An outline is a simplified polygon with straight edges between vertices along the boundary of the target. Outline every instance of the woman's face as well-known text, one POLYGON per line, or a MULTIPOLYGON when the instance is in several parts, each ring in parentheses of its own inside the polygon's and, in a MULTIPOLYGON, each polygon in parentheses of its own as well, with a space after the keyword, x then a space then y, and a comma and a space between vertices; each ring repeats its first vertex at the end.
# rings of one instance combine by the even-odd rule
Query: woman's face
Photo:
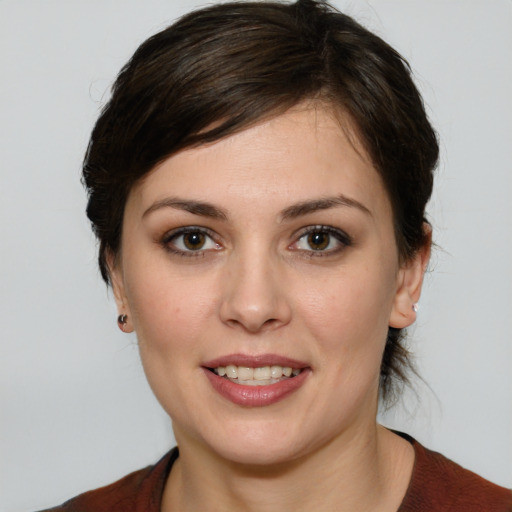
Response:
POLYGON ((130 328, 136 329, 143 365, 153 391, 171 417, 179 445, 198 446, 230 460, 254 465, 289 461, 349 438, 375 425, 380 365, 389 324, 401 328, 413 322, 412 302, 417 300, 422 274, 421 261, 399 267, 390 203, 380 178, 356 140, 351 145, 336 119, 325 109, 303 106, 211 145, 185 150, 167 159, 131 190, 126 206, 122 238, 122 250, 113 269, 113 283, 120 312, 128 314, 130 328))

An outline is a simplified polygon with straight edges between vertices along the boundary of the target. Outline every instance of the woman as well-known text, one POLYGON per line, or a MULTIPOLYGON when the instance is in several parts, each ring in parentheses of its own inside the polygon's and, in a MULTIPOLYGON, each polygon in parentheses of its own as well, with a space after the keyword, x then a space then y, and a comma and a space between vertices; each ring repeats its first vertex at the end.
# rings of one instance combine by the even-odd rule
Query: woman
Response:
POLYGON ((438 155, 437 141, 404 60, 382 40, 322 3, 300 0, 296 4, 256 3, 223 4, 192 13, 144 43, 118 76, 111 99, 95 126, 84 164, 84 181, 90 195, 87 212, 100 243, 99 263, 103 279, 112 286, 118 309, 118 325, 123 332, 136 331, 144 369, 155 395, 171 417, 178 446, 153 467, 139 471, 106 488, 77 497, 55 510, 334 510, 338 511, 511 510, 511 492, 484 480, 405 436, 377 425, 377 401, 393 398, 394 383, 406 380, 407 353, 401 344, 403 330, 414 322, 431 244, 431 229, 424 217, 438 155))

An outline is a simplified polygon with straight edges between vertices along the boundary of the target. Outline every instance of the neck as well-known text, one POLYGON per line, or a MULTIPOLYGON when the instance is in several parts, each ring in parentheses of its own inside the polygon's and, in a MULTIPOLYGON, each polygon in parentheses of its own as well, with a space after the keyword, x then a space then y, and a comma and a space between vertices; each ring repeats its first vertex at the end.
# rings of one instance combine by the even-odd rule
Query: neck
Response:
POLYGON ((250 466, 226 461, 200 444, 176 434, 181 455, 173 468, 165 489, 162 510, 190 511, 194 510, 256 512, 330 510, 342 512, 376 511, 383 512, 393 512, 397 510, 405 494, 411 475, 414 457, 412 446, 406 441, 380 426, 374 424, 365 429, 352 432, 348 431, 310 454, 295 460, 269 466, 250 466))

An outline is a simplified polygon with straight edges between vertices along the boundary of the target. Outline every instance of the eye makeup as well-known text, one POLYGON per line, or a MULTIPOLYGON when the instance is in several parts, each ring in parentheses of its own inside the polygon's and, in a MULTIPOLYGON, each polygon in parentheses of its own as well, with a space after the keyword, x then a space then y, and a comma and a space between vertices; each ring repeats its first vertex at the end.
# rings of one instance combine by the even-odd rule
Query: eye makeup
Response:
POLYGON ((167 252, 184 257, 204 257, 207 251, 217 251, 222 250, 222 246, 215 240, 215 234, 210 230, 206 228, 198 226, 185 226, 173 230, 165 234, 160 243, 167 252))

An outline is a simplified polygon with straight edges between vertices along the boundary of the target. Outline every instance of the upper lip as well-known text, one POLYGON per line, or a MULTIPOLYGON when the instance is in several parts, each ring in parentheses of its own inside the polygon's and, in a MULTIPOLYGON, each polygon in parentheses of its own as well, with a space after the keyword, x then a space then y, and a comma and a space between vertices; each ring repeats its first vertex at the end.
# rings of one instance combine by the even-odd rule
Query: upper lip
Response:
POLYGON ((207 368, 214 368, 231 365, 254 368, 277 365, 275 366, 290 367, 296 369, 302 369, 310 366, 306 363, 295 359, 280 355, 274 354, 268 354, 250 355, 238 353, 222 356, 203 363, 203 366, 207 368))

